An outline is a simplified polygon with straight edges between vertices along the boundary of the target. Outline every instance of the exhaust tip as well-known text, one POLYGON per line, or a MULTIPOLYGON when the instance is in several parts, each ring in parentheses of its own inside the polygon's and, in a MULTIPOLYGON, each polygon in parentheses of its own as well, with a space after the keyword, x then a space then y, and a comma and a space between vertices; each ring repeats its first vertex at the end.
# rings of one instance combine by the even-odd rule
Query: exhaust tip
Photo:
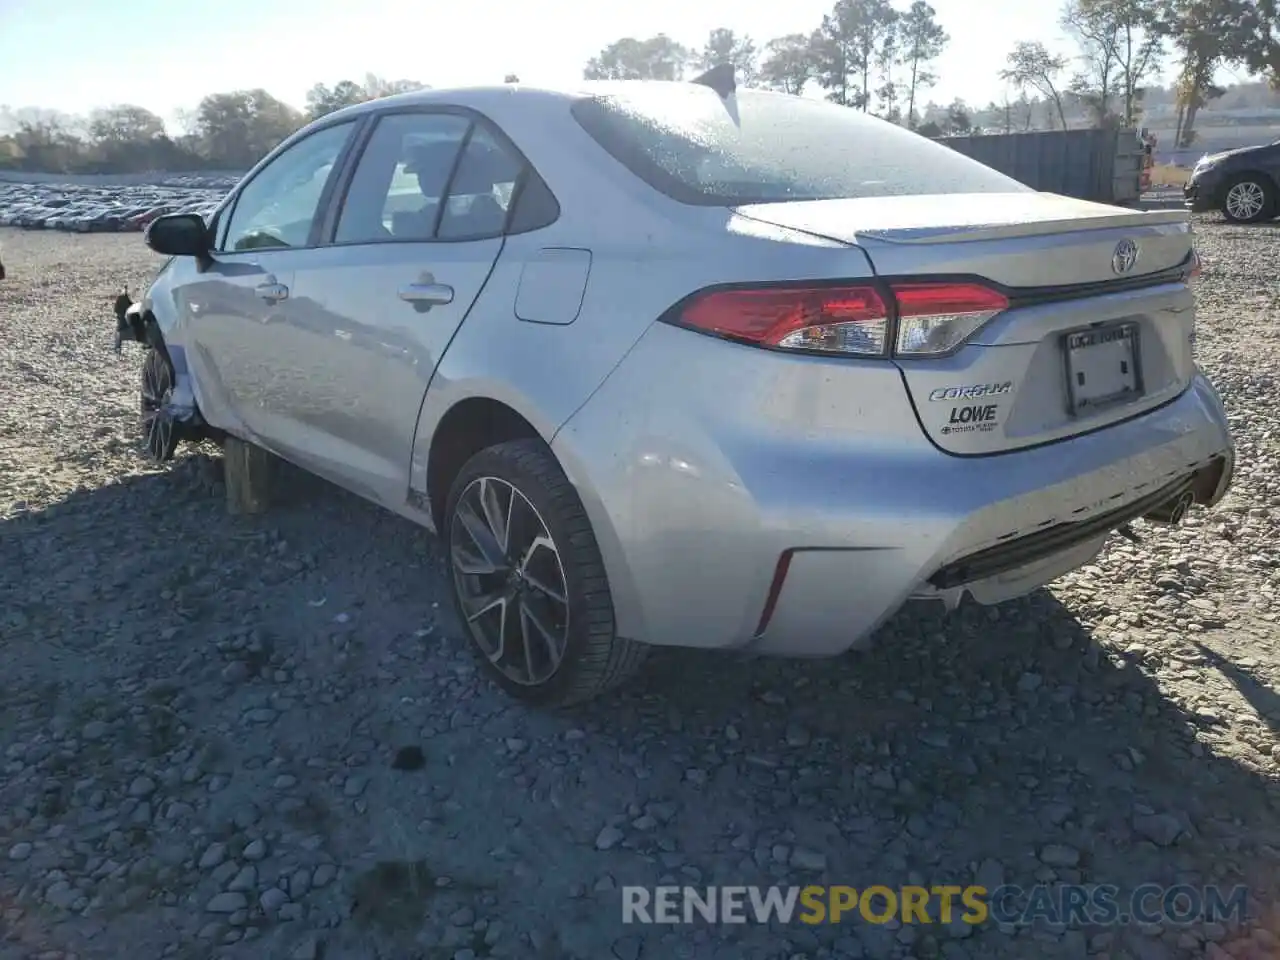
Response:
POLYGON ((1193 490, 1188 489, 1164 502, 1145 515, 1143 519, 1159 524, 1168 525, 1177 525, 1181 523, 1195 500, 1193 490))

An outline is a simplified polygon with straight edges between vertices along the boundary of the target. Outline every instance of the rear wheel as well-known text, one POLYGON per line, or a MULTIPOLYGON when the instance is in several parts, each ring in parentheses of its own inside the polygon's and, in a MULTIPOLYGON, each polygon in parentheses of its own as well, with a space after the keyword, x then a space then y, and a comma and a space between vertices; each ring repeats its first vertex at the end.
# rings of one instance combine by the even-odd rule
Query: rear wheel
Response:
POLYGON ((649 647, 616 636, 612 599, 598 546, 581 501, 548 448, 539 440, 516 440, 489 447, 470 458, 454 481, 446 504, 444 533, 457 612, 487 672, 512 696, 542 706, 565 706, 594 698, 626 680, 641 665, 649 647))
POLYGON ((171 363, 161 350, 151 346, 147 351, 141 372, 140 401, 141 430, 147 455, 158 463, 172 459, 178 443, 178 430, 169 408, 175 381, 174 371, 171 363))
POLYGON ((1275 187, 1265 177, 1253 174, 1247 174, 1233 180, 1228 186, 1223 196, 1223 212, 1227 219, 1239 223, 1253 223, 1270 219, 1275 215, 1276 207, 1275 187))

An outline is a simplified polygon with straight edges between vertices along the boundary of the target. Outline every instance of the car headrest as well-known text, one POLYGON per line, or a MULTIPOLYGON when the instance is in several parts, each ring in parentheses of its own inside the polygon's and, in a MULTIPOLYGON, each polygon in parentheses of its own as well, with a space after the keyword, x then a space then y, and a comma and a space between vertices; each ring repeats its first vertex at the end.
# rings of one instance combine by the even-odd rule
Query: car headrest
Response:
POLYGON ((458 144, 454 141, 435 141, 413 145, 406 153, 405 173, 423 175, 438 175, 443 179, 451 168, 457 153, 458 144))
POLYGON ((481 194, 491 192, 496 184, 514 182, 518 177, 519 165, 513 158, 502 151, 473 142, 457 172, 452 191, 459 194, 481 194))

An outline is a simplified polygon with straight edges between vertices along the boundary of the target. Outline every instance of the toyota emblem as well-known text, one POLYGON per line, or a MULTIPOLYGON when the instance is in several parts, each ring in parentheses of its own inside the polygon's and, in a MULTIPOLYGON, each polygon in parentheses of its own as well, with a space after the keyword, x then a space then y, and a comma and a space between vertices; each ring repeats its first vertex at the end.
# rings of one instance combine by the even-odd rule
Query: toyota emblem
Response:
POLYGON ((1139 251, 1137 244, 1132 240, 1126 239, 1117 244, 1113 254, 1112 263, 1113 271, 1118 275, 1126 274, 1134 267, 1138 259, 1139 251))

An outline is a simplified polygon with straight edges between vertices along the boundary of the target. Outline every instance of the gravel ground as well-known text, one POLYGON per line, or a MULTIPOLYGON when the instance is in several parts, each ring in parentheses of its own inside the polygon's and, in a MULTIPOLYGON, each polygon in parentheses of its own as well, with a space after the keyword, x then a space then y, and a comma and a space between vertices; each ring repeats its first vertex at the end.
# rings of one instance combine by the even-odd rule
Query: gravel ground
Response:
POLYGON ((1224 392, 1243 459, 1229 501, 1174 531, 1138 524, 1141 546, 1116 538, 1099 561, 1027 599, 990 610, 903 614, 884 630, 874 651, 825 662, 750 661, 666 650, 621 694, 565 715, 517 708, 478 675, 447 604, 440 556, 427 534, 323 483, 297 476, 288 499, 263 519, 226 518, 217 450, 187 450, 167 469, 152 469, 135 452, 137 348, 112 354, 110 303, 124 277, 138 290, 161 263, 133 236, 0 232, 10 277, 0 288, 0 958, 483 958, 776 958, 1275 957, 1280 869, 1280 419, 1278 415, 1280 232, 1201 221, 1200 357, 1224 392), (620 884, 983 883, 1250 884, 1250 921, 1173 927, 790 925, 623 926, 620 884))

